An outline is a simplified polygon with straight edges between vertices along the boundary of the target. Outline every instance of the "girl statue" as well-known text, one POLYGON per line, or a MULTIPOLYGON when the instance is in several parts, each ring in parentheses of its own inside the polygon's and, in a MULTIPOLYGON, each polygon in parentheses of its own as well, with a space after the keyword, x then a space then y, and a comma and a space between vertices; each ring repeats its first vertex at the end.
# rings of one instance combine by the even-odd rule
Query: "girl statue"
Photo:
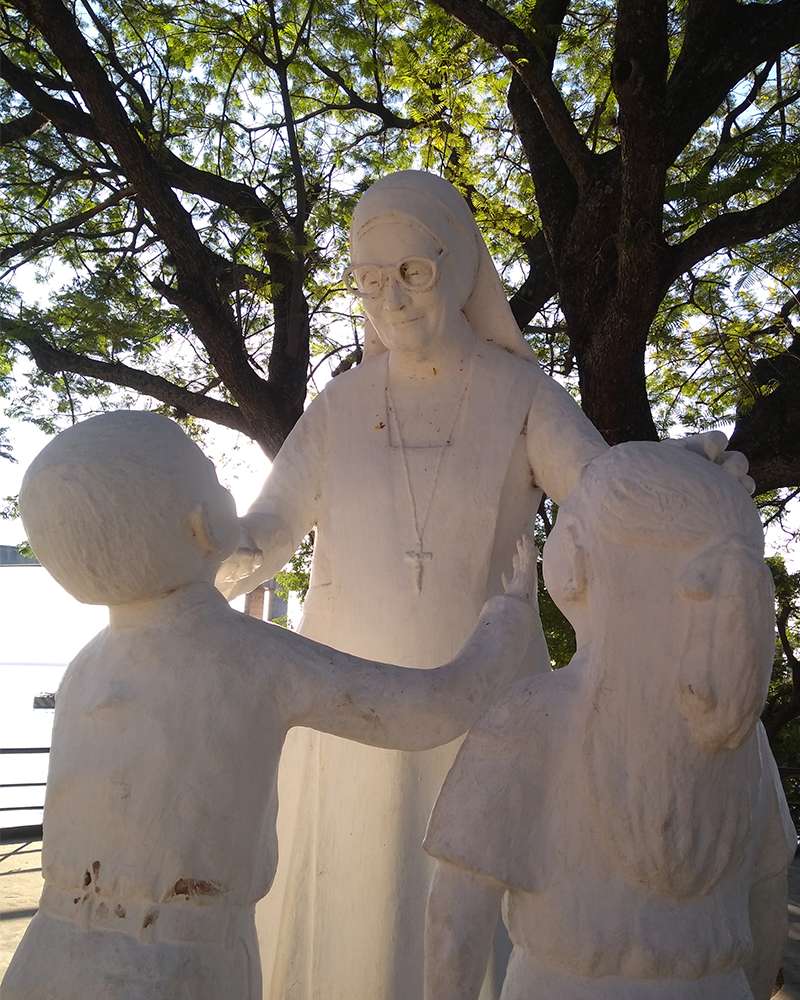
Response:
POLYGON ((617 446, 589 465, 560 512, 544 551, 544 573, 549 592, 575 626, 579 645, 571 664, 556 673, 520 680, 495 702, 468 735, 434 808, 424 847, 439 860, 429 902, 426 1000, 473 1000, 479 993, 494 926, 505 893, 503 913, 514 945, 501 1000, 768 1000, 786 938, 786 873, 797 839, 759 716, 768 690, 774 650, 774 606, 771 576, 763 561, 763 535, 757 511, 741 485, 688 451, 639 442, 617 446))

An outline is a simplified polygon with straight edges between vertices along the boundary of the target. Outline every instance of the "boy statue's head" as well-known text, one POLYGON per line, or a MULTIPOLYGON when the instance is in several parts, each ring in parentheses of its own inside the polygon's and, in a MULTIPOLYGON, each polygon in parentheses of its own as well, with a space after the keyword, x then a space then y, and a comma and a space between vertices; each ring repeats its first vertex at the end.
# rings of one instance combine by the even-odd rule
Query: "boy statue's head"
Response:
POLYGON ((28 538, 38 558, 61 585, 82 603, 116 605, 158 597, 191 583, 205 581, 212 584, 217 567, 235 548, 240 534, 233 497, 218 482, 213 465, 178 426, 166 418, 149 412, 119 411, 97 416, 61 432, 38 454, 25 475, 20 494, 20 511, 28 538))

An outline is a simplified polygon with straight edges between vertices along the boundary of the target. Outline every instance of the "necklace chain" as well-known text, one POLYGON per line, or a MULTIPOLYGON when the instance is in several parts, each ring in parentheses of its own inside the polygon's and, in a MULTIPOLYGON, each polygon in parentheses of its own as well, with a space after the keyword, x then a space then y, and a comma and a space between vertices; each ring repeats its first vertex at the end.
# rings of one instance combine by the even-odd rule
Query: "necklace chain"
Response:
POLYGON ((403 436, 400 416, 390 388, 388 369, 385 387, 387 418, 391 415, 396 428, 416 543, 416 549, 405 552, 405 560, 414 565, 415 572, 414 577, 415 592, 418 596, 422 591, 423 571, 423 563, 433 559, 433 553, 424 549, 424 536, 437 488, 443 457, 447 447, 451 445, 471 377, 475 352, 473 350, 459 395, 455 403, 451 427, 443 444, 439 446, 434 472, 432 487, 425 512, 421 522, 418 514, 416 498, 414 493, 406 446, 403 436))

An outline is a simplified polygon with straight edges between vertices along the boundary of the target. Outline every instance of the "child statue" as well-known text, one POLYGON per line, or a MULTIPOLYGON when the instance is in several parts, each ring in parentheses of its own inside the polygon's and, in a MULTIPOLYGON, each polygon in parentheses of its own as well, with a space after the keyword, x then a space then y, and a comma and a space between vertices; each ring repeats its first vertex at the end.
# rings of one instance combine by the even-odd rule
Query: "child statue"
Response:
POLYGON ((786 935, 786 872, 797 842, 759 715, 766 696, 774 650, 772 582, 763 560, 763 535, 757 512, 745 490, 732 477, 688 451, 645 442, 616 446, 589 464, 564 504, 544 550, 544 575, 549 592, 576 628, 578 651, 566 669, 518 681, 495 702, 467 736, 434 808, 424 846, 438 861, 429 899, 426 934, 426 1000, 473 1000, 478 994, 494 925, 501 907, 514 948, 500 1000, 751 1000, 770 996, 786 935))
POLYGON ((43 870, 45 885, 40 904, 3 980, 3 1000, 261 1000, 260 970, 254 922, 254 905, 270 888, 276 865, 277 769, 284 737, 291 726, 308 726, 382 747, 423 749, 454 739, 518 673, 535 624, 535 547, 521 541, 506 594, 488 601, 475 629, 459 654, 442 668, 424 672, 368 661, 235 612, 213 586, 216 570, 237 545, 239 530, 233 499, 218 482, 212 465, 175 423, 151 413, 117 412, 92 418, 58 435, 36 458, 23 481, 20 503, 27 534, 43 565, 82 603, 109 604, 111 622, 71 662, 58 694, 44 816, 43 870))

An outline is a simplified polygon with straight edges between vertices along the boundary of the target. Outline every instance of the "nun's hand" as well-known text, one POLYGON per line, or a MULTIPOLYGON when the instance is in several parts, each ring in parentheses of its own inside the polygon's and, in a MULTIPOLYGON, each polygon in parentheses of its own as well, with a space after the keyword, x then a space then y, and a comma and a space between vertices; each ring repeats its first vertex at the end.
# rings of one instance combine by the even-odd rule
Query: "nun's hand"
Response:
POLYGON ((728 439, 722 431, 710 431, 692 435, 679 439, 667 439, 662 443, 685 448, 708 459, 718 465, 740 482, 751 496, 755 489, 755 482, 748 474, 749 464, 747 459, 743 453, 736 451, 727 451, 728 439))

